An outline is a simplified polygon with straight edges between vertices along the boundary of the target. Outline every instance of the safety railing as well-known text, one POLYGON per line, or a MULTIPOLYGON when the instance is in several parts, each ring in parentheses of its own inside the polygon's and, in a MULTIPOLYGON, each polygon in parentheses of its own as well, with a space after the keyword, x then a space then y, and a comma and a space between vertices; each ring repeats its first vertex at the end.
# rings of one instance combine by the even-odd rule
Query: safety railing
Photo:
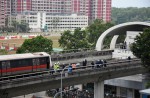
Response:
MULTIPOLYGON (((122 60, 115 62, 105 63, 103 63, 107 65, 107 67, 103 67, 98 68, 95 66, 98 66, 98 65, 94 64, 96 65, 92 65, 84 66, 77 67, 72 71, 75 72, 80 72, 78 73, 88 70, 98 70, 96 69, 103 71, 101 70, 106 70, 108 71, 116 69, 120 69, 122 68, 123 71, 126 67, 131 68, 131 67, 133 68, 140 65, 137 64, 141 64, 141 61, 138 59, 133 59, 131 60, 122 60), (120 65, 121 63, 121 66, 120 65)), ((42 78, 40 79, 45 79, 46 77, 49 78, 53 79, 58 78, 60 77, 60 73, 58 73, 62 71, 61 69, 56 71, 58 72, 56 74, 54 70, 50 70, 46 71, 38 72, 31 73, 18 75, 11 76, 1 77, 0 80, 0 86, 3 83, 7 83, 15 81, 24 80, 32 80, 42 78)), ((67 73, 68 68, 67 67, 64 71, 64 74, 67 73)), ((103 65, 102 64, 99 64, 100 67, 101 66, 103 65)))
POLYGON ((51 59, 52 61, 56 61, 67 60, 77 58, 83 58, 91 56, 101 56, 108 55, 112 55, 113 50, 108 50, 98 51, 92 50, 94 51, 87 51, 89 52, 85 51, 73 53, 58 54, 55 54, 51 55, 51 59))
POLYGON ((91 51, 95 51, 95 49, 93 48, 84 48, 80 49, 71 49, 67 50, 59 51, 58 52, 52 51, 51 54, 58 54, 71 53, 81 52, 86 51, 86 52, 91 51))

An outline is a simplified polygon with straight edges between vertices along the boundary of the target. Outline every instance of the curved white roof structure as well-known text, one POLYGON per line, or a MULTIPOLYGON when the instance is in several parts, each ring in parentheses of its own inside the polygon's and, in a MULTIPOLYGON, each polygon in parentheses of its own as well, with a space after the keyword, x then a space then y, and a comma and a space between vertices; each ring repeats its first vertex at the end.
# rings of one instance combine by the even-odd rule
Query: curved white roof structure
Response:
POLYGON ((126 31, 143 31, 144 28, 149 27, 150 27, 150 23, 148 22, 126 22, 128 23, 123 23, 112 27, 108 29, 104 32, 102 34, 99 38, 96 44, 96 50, 98 51, 102 50, 103 43, 104 39, 107 35, 122 35, 126 34, 126 31))

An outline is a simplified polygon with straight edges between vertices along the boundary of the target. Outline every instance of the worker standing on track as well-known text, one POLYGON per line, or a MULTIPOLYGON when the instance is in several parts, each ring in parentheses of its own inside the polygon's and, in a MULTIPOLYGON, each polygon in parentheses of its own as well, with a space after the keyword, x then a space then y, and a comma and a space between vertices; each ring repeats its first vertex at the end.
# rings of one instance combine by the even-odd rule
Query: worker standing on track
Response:
POLYGON ((72 74, 72 67, 69 63, 68 72, 70 74, 72 74))
POLYGON ((87 62, 86 58, 82 63, 83 69, 86 68, 87 62))
POLYGON ((58 62, 57 61, 56 68, 57 66, 57 71, 59 71, 60 67, 60 63, 58 62))
POLYGON ((55 63, 54 66, 54 71, 57 72, 57 63, 55 63))
POLYGON ((108 61, 104 60, 104 67, 107 67, 107 62, 108 61))
POLYGON ((91 62, 92 67, 93 69, 95 64, 94 61, 91 62))

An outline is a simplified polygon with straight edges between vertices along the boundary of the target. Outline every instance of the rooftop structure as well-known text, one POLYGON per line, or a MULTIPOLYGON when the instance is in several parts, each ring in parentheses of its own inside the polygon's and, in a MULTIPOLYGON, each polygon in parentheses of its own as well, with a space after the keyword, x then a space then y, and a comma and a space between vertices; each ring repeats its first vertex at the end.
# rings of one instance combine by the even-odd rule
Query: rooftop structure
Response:
POLYGON ((140 92, 141 94, 145 94, 150 95, 150 89, 143 89, 145 90, 140 90, 140 92))
POLYGON ((30 53, 18 54, 4 55, 0 56, 0 59, 1 61, 5 60, 9 60, 20 59, 31 58, 44 57, 48 56, 50 55, 44 52, 37 52, 35 53, 30 53))

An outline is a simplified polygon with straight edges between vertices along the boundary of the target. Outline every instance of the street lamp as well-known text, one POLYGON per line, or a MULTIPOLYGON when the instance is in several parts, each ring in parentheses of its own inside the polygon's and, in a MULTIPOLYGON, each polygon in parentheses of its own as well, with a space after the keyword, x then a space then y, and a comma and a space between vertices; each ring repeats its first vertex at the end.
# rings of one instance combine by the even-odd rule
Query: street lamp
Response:
POLYGON ((62 92, 63 94, 62 87, 62 75, 65 69, 70 66, 70 64, 66 66, 62 69, 61 74, 61 91, 55 94, 54 97, 55 98, 56 98, 57 95, 61 93, 61 98, 62 98, 62 92))
POLYGON ((63 70, 61 72, 61 93, 60 91, 61 95, 61 98, 62 98, 62 75, 65 69, 70 66, 70 64, 66 66, 65 66, 63 70))
POLYGON ((62 91, 63 93, 62 88, 62 75, 65 69, 67 69, 67 67, 72 66, 70 64, 66 66, 62 69, 61 74, 61 91, 55 94, 54 97, 54 98, 60 93, 61 93, 61 97, 59 98, 62 98, 62 91))

